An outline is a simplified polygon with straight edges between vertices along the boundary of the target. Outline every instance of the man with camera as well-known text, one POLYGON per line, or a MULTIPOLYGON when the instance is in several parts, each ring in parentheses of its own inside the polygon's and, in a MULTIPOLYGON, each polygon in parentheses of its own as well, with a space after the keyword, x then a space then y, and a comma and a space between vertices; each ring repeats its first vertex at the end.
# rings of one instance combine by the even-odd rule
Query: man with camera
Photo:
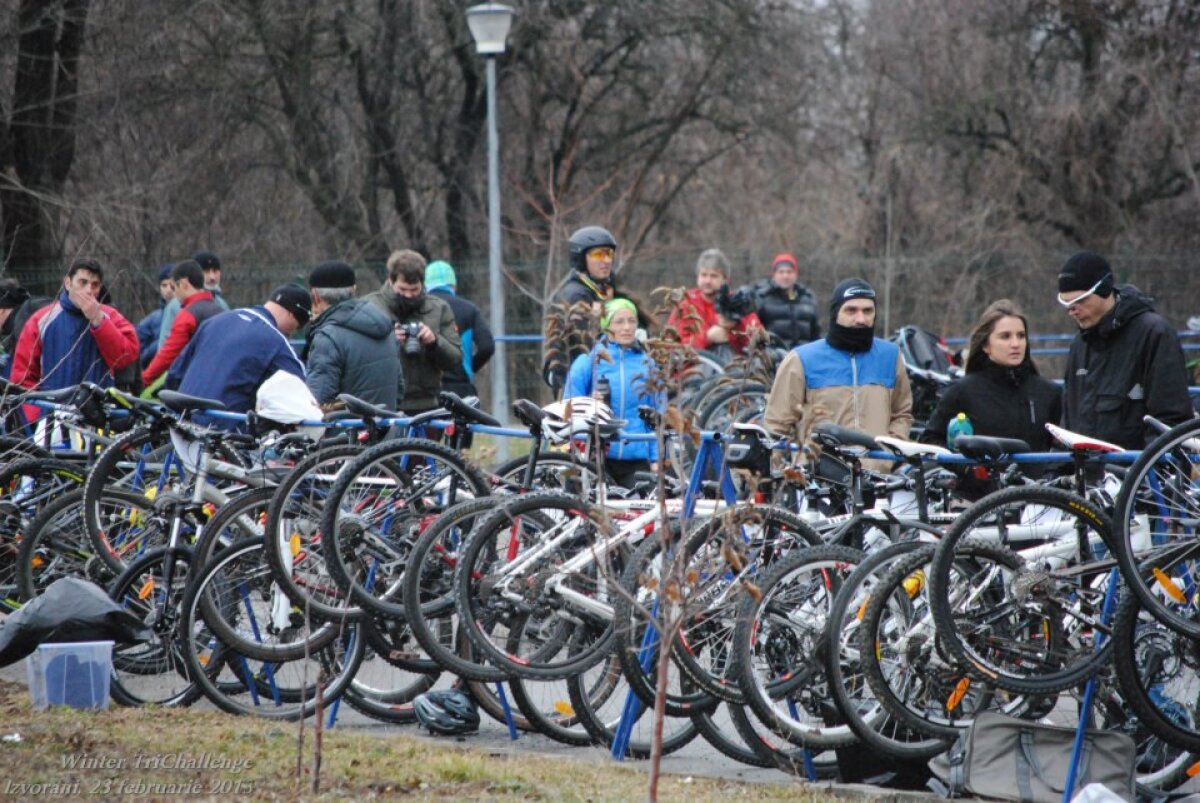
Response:
POLYGON ((403 379, 398 345, 391 317, 374 304, 356 299, 357 287, 354 269, 343 261, 327 261, 315 267, 309 276, 313 319, 308 331, 305 353, 308 386, 322 408, 333 404, 340 393, 348 393, 370 403, 394 410, 403 394, 403 379))
POLYGON ((683 344, 699 350, 717 350, 726 346, 738 355, 744 355, 754 333, 764 328, 755 312, 754 296, 742 291, 731 294, 728 287, 729 263, 725 255, 718 249, 713 248, 703 251, 696 264, 696 287, 690 289, 671 313, 667 325, 674 328, 683 344))
POLYGON ((401 409, 409 415, 437 408, 437 395, 441 388, 443 373, 462 363, 462 349, 452 310, 444 300, 426 294, 424 282, 426 261, 418 252, 399 249, 388 258, 388 279, 377 292, 367 298, 389 314, 395 323, 395 335, 401 346, 401 360, 405 386, 401 409))

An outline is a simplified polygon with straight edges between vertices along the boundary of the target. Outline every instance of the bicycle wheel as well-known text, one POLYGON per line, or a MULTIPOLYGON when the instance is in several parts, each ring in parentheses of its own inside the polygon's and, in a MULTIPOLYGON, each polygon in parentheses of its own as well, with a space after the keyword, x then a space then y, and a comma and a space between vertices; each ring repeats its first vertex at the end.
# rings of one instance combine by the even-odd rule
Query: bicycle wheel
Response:
MULTIPOLYGON (((864 662, 858 645, 858 634, 867 605, 881 587, 881 578, 889 573, 899 561, 919 550, 932 558, 933 545, 911 540, 893 544, 868 555, 843 582, 831 608, 824 649, 825 670, 833 700, 841 717, 863 744, 875 752, 908 761, 928 759, 950 748, 950 741, 931 737, 907 727, 890 715, 873 693, 864 673, 864 662)), ((919 576, 913 581, 923 582, 919 576)))
MULTIPOLYGON (((106 490, 118 490, 145 495, 153 499, 161 492, 171 490, 180 491, 185 480, 181 465, 174 457, 169 433, 165 427, 156 425, 139 427, 121 435, 103 451, 92 466, 83 484, 86 506, 95 505, 106 490)), ((85 520, 91 537, 98 543, 105 540, 102 523, 98 514, 94 515, 85 506, 85 520)))
POLYGON ((130 566, 109 588, 109 596, 143 623, 151 634, 145 642, 114 645, 110 691, 113 698, 122 705, 137 706, 152 704, 167 706, 187 706, 201 695, 193 673, 183 655, 183 641, 194 640, 197 654, 196 672, 216 672, 221 662, 221 650, 213 646, 207 632, 202 628, 184 630, 179 627, 178 609, 193 568, 192 555, 187 549, 181 549, 170 563, 171 583, 167 582, 166 550, 151 551, 130 566))
POLYGON ((1200 509, 1200 418, 1177 425, 1154 439, 1133 464, 1122 483, 1114 508, 1113 521, 1122 576, 1145 610, 1169 627, 1193 639, 1200 639, 1200 509))
MULTIPOLYGON (((629 758, 646 759, 650 757, 654 724, 653 710, 640 705, 624 681, 620 668, 612 655, 568 680, 573 709, 583 725, 597 742, 611 748, 619 725, 625 715, 631 722, 625 755, 629 758)), ((678 751, 695 739, 699 732, 690 717, 665 717, 663 722, 662 755, 678 751)))
POLYGON ((15 461, 4 464, 0 472, 0 598, 16 601, 17 589, 18 554, 24 537, 31 523, 48 504, 83 481, 82 467, 63 461, 27 457, 23 452, 15 455, 15 461))
POLYGON ((732 642, 740 605, 755 584, 770 567, 793 550, 822 545, 821 537, 798 516, 777 506, 738 505, 699 524, 686 538, 683 549, 685 574, 697 577, 686 595, 705 601, 685 617, 673 647, 675 660, 700 689, 729 702, 743 704, 744 698, 734 670, 732 642))
POLYGON ((1114 622, 1114 665, 1123 695, 1139 721, 1150 733, 1179 750, 1200 751, 1200 643, 1164 625, 1146 611, 1137 595, 1127 592, 1119 604, 1114 622))
MULTIPOLYGON (((651 636, 646 635, 652 623, 659 624, 655 603, 663 585, 663 566, 670 561, 664 558, 662 541, 657 537, 647 539, 635 552, 621 579, 622 592, 614 602, 614 651, 626 682, 645 706, 654 707, 657 697, 658 680, 657 661, 660 641, 655 637, 659 631, 655 628, 651 636)), ((699 689, 682 694, 676 677, 666 693, 665 710, 668 716, 690 716, 699 710, 711 709, 715 702, 712 696, 699 689)), ((676 665, 674 675, 680 671, 676 665)))
POLYGON ((1054 693, 1080 684, 1111 659, 1111 638, 1095 650, 1094 640, 1107 587, 1110 564, 1093 562, 1080 548, 1085 541, 1093 549, 1112 545, 1110 521, 1090 502, 1061 489, 1027 486, 1007 489, 989 495, 962 514, 940 542, 932 562, 929 579, 931 607, 938 634, 951 656, 979 678, 1014 692, 1033 695, 1054 693), (968 542, 996 543, 1020 549, 1021 563, 1015 567, 985 556, 976 557, 970 574, 958 564, 957 580, 950 582, 961 556, 959 547, 968 542))
MULTIPOLYGON (((330 706, 349 686, 364 657, 366 639, 359 637, 356 624, 346 624, 331 644, 311 655, 291 661, 257 661, 225 647, 219 673, 210 676, 200 672, 208 659, 195 639, 183 639, 185 661, 202 693, 216 706, 229 713, 292 721, 312 715, 317 709, 317 684, 322 686, 321 705, 330 706)), ((185 621, 199 621, 198 594, 189 594, 180 612, 185 621)), ((235 551, 246 547, 235 544, 227 549, 235 551)))
POLYGON ((438 678, 439 670, 428 672, 414 671, 404 639, 398 639, 394 630, 389 630, 388 623, 366 617, 361 624, 367 648, 363 661, 344 696, 344 700, 356 710, 371 718, 390 723, 405 724, 415 722, 415 714, 410 704, 413 698, 433 687, 438 678))
POLYGON ((823 749, 853 743, 854 735, 840 720, 831 702, 823 664, 823 651, 828 614, 842 582, 863 558, 861 551, 839 546, 822 546, 797 549, 784 557, 760 581, 759 594, 746 596, 739 609, 732 640, 733 664, 746 703, 766 726, 798 746, 823 749))
POLYGON ((413 636, 434 662, 464 678, 487 682, 503 681, 508 674, 488 665, 467 660, 466 655, 473 656, 475 651, 462 648, 456 641, 457 617, 453 595, 453 576, 461 547, 474 525, 494 512, 501 499, 487 497, 459 503, 445 512, 432 523, 415 543, 409 556, 402 585, 402 605, 396 612, 404 616, 413 636))
POLYGON ((575 746, 588 746, 595 743, 594 738, 583 726, 570 701, 569 680, 545 681, 517 679, 510 680, 507 684, 512 700, 532 729, 559 743, 575 746))
MULTIPOLYGON (((929 608, 928 566, 937 547, 926 545, 897 561, 879 578, 864 608, 855 640, 860 670, 877 702, 898 727, 933 740, 949 740, 957 737, 981 711, 995 710, 1011 716, 1026 716, 1052 709, 1058 696, 1026 697, 1003 691, 976 679, 949 658, 942 645, 929 608)), ((1009 550, 996 544, 966 542, 962 544, 952 578, 970 578, 976 572, 976 558, 983 557, 991 563, 1016 567, 1020 560, 1009 550)), ((985 596, 982 605, 991 601, 985 596)))
POLYGON ((387 440, 365 451, 341 472, 333 484, 322 515, 321 532, 333 535, 334 547, 322 550, 331 577, 362 607, 387 616, 379 600, 398 600, 403 573, 412 545, 424 530, 442 513, 461 500, 488 496, 488 486, 482 474, 451 450, 437 443, 420 439, 387 440))
POLYGON ((626 556, 620 548, 596 549, 603 536, 595 518, 601 515, 577 498, 559 494, 543 493, 514 498, 479 524, 462 548, 454 576, 456 609, 465 632, 488 662, 516 677, 544 680, 563 679, 580 672, 602 659, 613 638, 612 604, 626 556), (556 572, 554 567, 569 565, 568 571, 556 572))
MULTIPOLYGON (((51 583, 63 577, 72 576, 83 577, 106 587, 117 575, 98 557, 88 537, 83 518, 83 495, 80 489, 61 496, 49 503, 29 525, 21 537, 16 558, 13 563, 16 594, 19 599, 27 602, 40 595, 51 583)), ((125 495, 123 502, 133 513, 132 518, 148 515, 144 500, 132 495, 125 495)))
POLYGON ((329 572, 322 549, 324 542, 321 519, 325 504, 337 474, 346 463, 362 453, 362 447, 354 445, 338 445, 318 450, 301 458, 276 488, 267 511, 265 524, 267 560, 280 587, 298 607, 308 606, 313 615, 329 620, 361 620, 364 609, 351 603, 329 572))
POLYGON ((595 488, 598 483, 594 465, 590 465, 570 452, 538 451, 536 459, 533 481, 527 485, 525 481, 528 457, 518 457, 508 461, 496 469, 495 474, 499 492, 514 493, 526 491, 557 491, 574 495, 581 495, 584 488, 595 488))

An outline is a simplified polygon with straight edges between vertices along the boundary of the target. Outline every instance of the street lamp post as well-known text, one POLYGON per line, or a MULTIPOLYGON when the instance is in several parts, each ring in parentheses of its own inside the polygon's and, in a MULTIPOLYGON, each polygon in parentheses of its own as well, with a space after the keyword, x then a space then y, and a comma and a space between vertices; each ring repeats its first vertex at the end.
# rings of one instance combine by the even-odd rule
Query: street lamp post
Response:
POLYGON ((499 151, 496 102, 496 57, 505 51, 507 37, 514 12, 510 6, 498 3, 488 3, 468 8, 466 12, 469 27, 476 44, 477 53, 487 57, 486 77, 488 145, 489 289, 490 303, 490 325, 497 337, 495 356, 492 361, 491 380, 493 415, 502 422, 508 419, 508 395, 506 342, 498 336, 505 334, 505 299, 501 268, 501 244, 499 178, 499 151))

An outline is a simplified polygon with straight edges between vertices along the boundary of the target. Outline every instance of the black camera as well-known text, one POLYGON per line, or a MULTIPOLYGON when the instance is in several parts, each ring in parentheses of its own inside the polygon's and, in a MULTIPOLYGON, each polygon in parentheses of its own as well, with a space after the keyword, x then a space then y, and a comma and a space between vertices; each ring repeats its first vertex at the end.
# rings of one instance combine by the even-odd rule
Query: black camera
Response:
POLYGON ((716 310, 724 317, 735 322, 740 322, 743 317, 756 311, 757 305, 753 295, 750 291, 743 289, 731 294, 728 284, 723 284, 719 291, 715 306, 716 310))
POLYGON ((419 356, 422 352, 422 345, 419 340, 420 327, 420 323, 416 322, 411 322, 401 325, 401 329, 405 334, 405 340, 403 346, 403 354, 406 356, 419 356))

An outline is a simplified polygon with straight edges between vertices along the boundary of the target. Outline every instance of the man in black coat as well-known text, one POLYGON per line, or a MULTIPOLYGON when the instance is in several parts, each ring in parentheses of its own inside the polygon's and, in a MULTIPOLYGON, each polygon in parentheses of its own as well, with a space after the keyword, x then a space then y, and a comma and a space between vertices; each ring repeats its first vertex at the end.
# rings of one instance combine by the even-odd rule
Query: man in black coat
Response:
MULTIPOLYGON (((574 232, 568 240, 568 254, 572 274, 547 306, 543 337, 543 379, 557 394, 563 388, 570 365, 578 355, 589 352, 599 331, 599 321, 604 303, 615 298, 629 298, 617 289, 615 282, 617 242, 609 231, 599 226, 586 226, 574 232)), ((637 302, 639 326, 646 327, 649 321, 637 302)))
POLYGON ((338 261, 329 261, 314 267, 309 280, 314 318, 308 332, 305 356, 307 371, 306 383, 319 403, 324 406, 332 404, 340 393, 349 393, 365 401, 395 410, 403 388, 399 347, 391 317, 371 302, 355 299, 357 290, 355 273, 351 265, 338 261))
POLYGON ((443 371, 442 388, 463 397, 478 395, 473 376, 492 358, 495 351, 495 341, 491 330, 481 310, 473 303, 457 295, 457 280, 453 267, 445 261, 438 260, 428 264, 425 270, 425 282, 426 292, 443 300, 451 307, 460 338, 463 355, 462 364, 443 371))
POLYGON ((798 283, 799 273, 798 263, 795 256, 786 251, 775 255, 771 265, 771 277, 748 288, 754 295, 757 315, 763 326, 788 350, 821 338, 817 304, 814 296, 808 289, 798 283))
POLYGON ((1184 357, 1179 337, 1171 325, 1153 310, 1152 301, 1131 285, 1115 286, 1112 269, 1101 255, 1082 251, 1069 258, 1058 274, 1058 299, 1080 330, 1070 347, 1066 366, 1063 427, 1134 450, 1142 449, 1158 432, 1141 421, 1148 414, 1172 426, 1193 416, 1184 357))

